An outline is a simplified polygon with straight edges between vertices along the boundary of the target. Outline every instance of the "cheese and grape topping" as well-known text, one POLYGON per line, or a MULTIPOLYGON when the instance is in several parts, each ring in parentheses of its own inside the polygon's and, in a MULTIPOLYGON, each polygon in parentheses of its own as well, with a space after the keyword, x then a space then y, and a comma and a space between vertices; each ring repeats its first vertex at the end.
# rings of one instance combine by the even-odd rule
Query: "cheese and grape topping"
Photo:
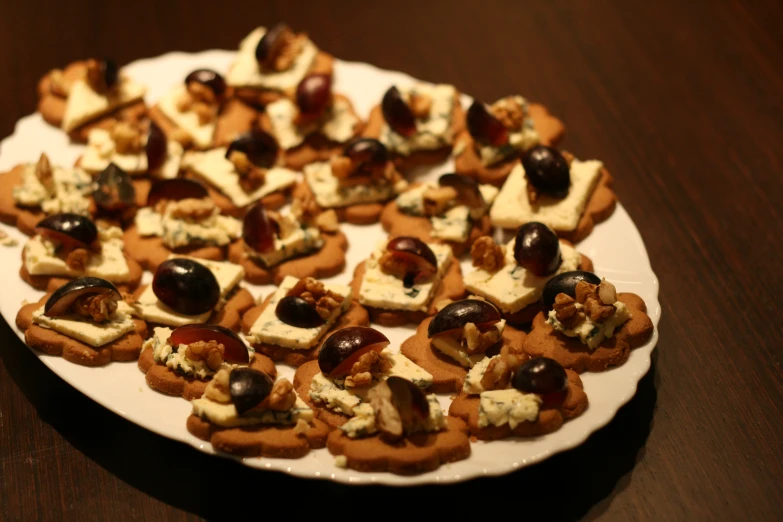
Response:
POLYGON ((451 146, 454 139, 452 120, 454 105, 457 101, 457 91, 453 85, 439 84, 418 83, 410 88, 399 87, 399 91, 403 98, 407 100, 416 95, 425 96, 431 100, 432 104, 426 117, 422 118, 416 118, 416 132, 411 136, 407 138, 395 132, 384 121, 379 139, 390 151, 407 156, 416 151, 429 150, 435 150, 451 146))
POLYGON ((90 121, 109 113, 116 109, 133 103, 142 100, 146 92, 146 87, 120 74, 118 85, 104 93, 96 92, 85 79, 79 79, 72 84, 68 96, 62 123, 62 129, 67 132, 71 131, 90 121))
POLYGON ((295 350, 308 350, 313 348, 333 326, 342 314, 346 312, 351 305, 353 297, 352 290, 349 286, 311 281, 317 285, 323 285, 325 292, 330 292, 343 298, 336 307, 332 309, 330 314, 321 325, 313 327, 300 327, 289 324, 280 319, 275 311, 281 299, 287 296, 300 280, 292 276, 286 276, 281 283, 261 314, 249 330, 247 338, 250 342, 255 344, 262 343, 276 345, 295 350))
POLYGON ((434 255, 437 263, 436 271, 427 281, 406 286, 404 279, 385 272, 381 264, 381 259, 387 251, 388 240, 381 240, 365 264, 365 271, 359 293, 359 303, 381 309, 416 311, 427 311, 436 290, 453 260, 453 254, 450 246, 430 243, 426 244, 434 255))
MULTIPOLYGON (((533 119, 529 115, 528 109, 529 105, 527 100, 521 96, 509 96, 496 101, 490 108, 490 112, 496 112, 519 115, 511 120, 518 124, 511 128, 507 127, 508 133, 508 141, 504 144, 499 146, 475 142, 479 158, 483 166, 492 166, 511 157, 516 157, 522 152, 539 143, 540 139, 539 135, 535 128, 533 119)), ((468 146, 461 141, 455 148, 455 155, 461 153, 459 149, 468 146)))
POLYGON ((46 155, 42 154, 38 162, 26 164, 22 174, 22 184, 13 187, 12 193, 15 204, 21 207, 39 208, 48 215, 60 213, 73 213, 88 216, 91 204, 89 197, 93 190, 93 181, 90 175, 80 168, 72 168, 52 167, 46 155))
POLYGON ((541 222, 556 231, 568 232, 576 229, 586 206, 601 178, 602 162, 595 160, 581 161, 574 159, 570 166, 570 185, 567 195, 563 198, 557 198, 544 194, 539 194, 537 201, 533 204, 529 201, 527 186, 528 183, 522 163, 517 163, 509 175, 500 191, 490 212, 493 225, 505 228, 515 228, 529 222, 541 222))
POLYGON ((333 175, 330 162, 315 162, 304 167, 304 175, 318 205, 322 208, 340 208, 358 204, 375 203, 387 201, 407 188, 407 183, 404 179, 393 183, 383 183, 379 182, 355 184, 342 184, 339 178, 333 175))
POLYGON ((396 202, 400 211, 406 214, 417 216, 429 216, 432 227, 431 236, 443 240, 463 243, 468 240, 473 222, 484 216, 489 210, 498 193, 498 188, 485 184, 477 186, 484 201, 483 205, 472 208, 461 204, 453 197, 439 207, 436 214, 426 211, 427 206, 426 201, 430 194, 435 194, 440 186, 435 182, 427 182, 404 192, 397 197, 396 202))
POLYGON ((316 121, 303 126, 296 123, 296 118, 299 110, 295 103, 287 98, 283 98, 266 106, 266 112, 270 120, 273 134, 282 148, 288 150, 296 147, 302 144, 308 135, 317 133, 322 135, 332 142, 344 143, 350 140, 355 134, 355 128, 359 121, 358 117, 354 114, 348 101, 338 96, 331 105, 325 109, 325 114, 316 121))
POLYGON ((542 401, 541 397, 537 394, 531 393, 524 393, 513 388, 508 389, 485 391, 481 392, 478 414, 478 427, 499 426, 507 425, 513 430, 520 424, 524 422, 533 422, 537 420, 542 401))
POLYGON ((330 378, 321 373, 315 375, 311 383, 309 395, 314 402, 330 410, 349 416, 353 416, 357 408, 368 399, 369 391, 380 382, 392 376, 402 377, 412 382, 417 386, 424 389, 430 386, 433 381, 432 375, 427 372, 400 353, 392 353, 388 347, 380 353, 380 370, 372 374, 372 380, 369 384, 358 386, 352 386, 351 379, 341 378, 330 378))
POLYGON ((24 247, 25 255, 25 266, 28 272, 32 275, 66 276, 70 277, 89 276, 102 278, 114 283, 124 283, 130 279, 130 270, 123 252, 124 244, 122 237, 122 230, 117 227, 109 226, 107 227, 98 227, 99 238, 101 247, 100 253, 88 250, 87 257, 83 270, 78 270, 70 267, 63 258, 57 255, 61 248, 39 235, 32 237, 24 247))
POLYGON ((538 301, 548 280, 558 274, 569 271, 577 270, 581 261, 581 255, 572 247, 561 241, 560 248, 562 260, 557 270, 551 274, 540 277, 527 270, 518 264, 514 257, 515 238, 505 246, 505 264, 498 270, 493 273, 480 268, 464 277, 465 287, 472 293, 485 298, 505 313, 513 314, 538 301))
POLYGON ((308 39, 304 41, 298 54, 289 68, 281 71, 262 69, 256 56, 256 48, 267 31, 265 27, 258 27, 240 42, 239 50, 235 61, 231 66, 226 77, 227 84, 234 87, 245 87, 284 92, 293 92, 310 69, 318 53, 318 49, 313 42, 308 39))
MULTIPOLYGON (((379 432, 376 422, 376 412, 371 403, 365 402, 356 407, 355 415, 340 427, 345 435, 353 439, 371 436, 379 432)), ((446 426, 445 416, 436 396, 432 394, 426 397, 429 407, 429 416, 423 425, 419 426, 417 431, 428 432, 435 432, 443 430, 446 426)))
POLYGON ((258 252, 246 244, 246 252, 248 256, 263 266, 269 268, 295 257, 312 253, 321 249, 324 244, 324 240, 318 227, 307 225, 298 221, 294 214, 276 214, 275 220, 279 228, 279 233, 274 235, 274 246, 272 250, 265 252, 258 252))
POLYGON ((138 233, 143 237, 161 237, 165 246, 172 249, 198 245, 215 246, 224 246, 241 236, 242 223, 235 218, 221 215, 220 210, 208 197, 203 199, 186 199, 178 201, 166 201, 153 207, 140 208, 136 215, 135 222, 138 233))
MULTIPOLYGON (((151 323, 177 327, 188 324, 205 323, 209 318, 214 310, 209 311, 196 315, 188 315, 177 312, 159 300, 153 290, 152 285, 148 285, 134 304, 135 314, 151 323)), ((203 265, 213 273, 219 286, 221 299, 216 310, 228 299, 230 295, 244 277, 244 269, 240 266, 232 263, 199 259, 178 255, 172 255, 167 259, 182 258, 191 259, 203 265)))
POLYGON ((210 118, 203 121, 197 112, 190 106, 182 106, 180 100, 184 97, 188 96, 188 90, 187 85, 182 84, 173 88, 158 100, 158 107, 163 114, 180 129, 188 134, 197 148, 204 149, 209 147, 212 143, 217 121, 217 118, 210 118))
POLYGON ((188 152, 183 159, 183 166, 230 199, 233 204, 238 207, 244 207, 274 192, 282 191, 294 185, 297 180, 296 174, 291 170, 281 167, 272 167, 265 171, 263 183, 253 190, 247 192, 240 183, 241 177, 234 164, 225 157, 227 150, 224 146, 204 152, 188 152))
MULTIPOLYGON (((148 173, 148 158, 145 148, 146 138, 142 141, 140 150, 124 150, 113 137, 110 131, 103 129, 92 129, 88 135, 87 147, 79 161, 79 166, 91 174, 96 174, 104 170, 113 163, 132 176, 142 175, 148 173)), ((168 140, 166 157, 162 165, 150 173, 153 177, 165 179, 175 178, 178 174, 182 157, 184 152, 183 146, 173 140, 168 140)))
POLYGON ((33 312, 32 321, 36 324, 44 328, 50 329, 96 348, 106 345, 122 337, 128 333, 133 332, 135 328, 131 315, 131 308, 124 301, 120 301, 115 311, 104 322, 96 322, 77 314, 71 314, 55 317, 49 317, 44 312, 44 306, 33 312))

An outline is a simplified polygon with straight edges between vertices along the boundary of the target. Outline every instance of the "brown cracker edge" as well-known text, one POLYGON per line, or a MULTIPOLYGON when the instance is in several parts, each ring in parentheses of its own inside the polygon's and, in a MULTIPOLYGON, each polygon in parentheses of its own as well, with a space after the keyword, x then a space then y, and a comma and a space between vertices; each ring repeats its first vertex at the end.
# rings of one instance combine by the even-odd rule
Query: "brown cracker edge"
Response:
MULTIPOLYGON (((292 349, 265 343, 259 343, 253 345, 257 352, 266 355, 274 361, 279 361, 292 366, 297 367, 308 361, 316 359, 325 340, 332 333, 343 328, 351 326, 369 326, 369 313, 355 299, 346 312, 342 314, 331 328, 325 332, 315 347, 305 350, 292 349)), ((242 316, 242 332, 247 335, 255 322, 268 305, 274 294, 273 292, 265 299, 263 303, 250 309, 242 316)))
MULTIPOLYGON (((74 279, 74 277, 41 275, 31 275, 25 265, 25 250, 23 247, 22 252, 22 263, 19 272, 21 279, 37 290, 44 290, 51 293, 61 286, 74 279)), ((123 254, 128 265, 130 277, 129 281, 125 283, 115 283, 118 289, 125 291, 132 291, 137 288, 141 280, 143 273, 143 269, 136 261, 132 259, 126 254, 123 254)))
POLYGON ((543 408, 535 422, 523 422, 512 430, 509 425, 478 427, 478 413, 480 401, 480 396, 461 394, 452 402, 448 413, 467 422, 471 434, 482 440, 496 440, 512 436, 528 437, 544 435, 558 430, 566 420, 574 418, 582 414, 588 406, 588 398, 584 391, 580 376, 571 370, 566 370, 568 381, 568 392, 562 404, 557 408, 543 408))
MULTIPOLYGON (((462 389, 463 383, 468 371, 455 361, 431 346, 430 340, 427 336, 427 331, 432 318, 427 318, 418 326, 415 334, 403 342, 400 350, 402 354, 431 374, 433 378, 433 383, 426 391, 434 393, 459 393, 462 389)), ((504 330, 502 338, 502 348, 494 347, 487 352, 488 356, 496 355, 502 350, 510 353, 521 354, 521 350, 526 334, 522 331, 507 326, 504 330)), ((523 359, 529 358, 525 354, 523 359)))
MULTIPOLYGON (((427 312, 418 311, 386 310, 364 305, 368 311, 372 322, 389 327, 420 323, 427 317, 437 313, 436 304, 440 301, 446 299, 456 300, 464 297, 465 291, 460 265, 457 259, 453 259, 443 278, 434 294, 427 312)), ((365 269, 365 261, 361 261, 355 269, 353 279, 350 284, 352 286, 354 295, 358 298, 365 269)))
POLYGON ((492 234, 493 229, 489 215, 484 215, 478 222, 474 222, 471 228, 468 239, 462 243, 431 237, 432 227, 430 219, 425 217, 407 215, 400 211, 395 199, 385 206, 381 215, 381 223, 384 229, 390 236, 407 235, 412 236, 429 243, 446 244, 450 246, 456 258, 465 253, 479 237, 492 234))
POLYGON ((346 262, 345 253, 348 247, 347 237, 340 231, 335 234, 323 234, 324 246, 316 253, 295 258, 283 262, 270 268, 261 267, 246 255, 245 244, 242 240, 232 243, 229 248, 228 257, 230 261, 243 267, 245 271, 245 280, 252 284, 279 284, 286 276, 290 275, 298 278, 311 277, 318 279, 333 276, 343 271, 346 262))
POLYGON ((154 273, 159 265, 166 260, 171 254, 184 255, 207 260, 222 261, 226 259, 227 247, 209 246, 177 248, 173 251, 165 246, 162 238, 157 236, 143 237, 139 235, 135 224, 127 228, 123 237, 126 247, 127 255, 136 261, 144 268, 154 273))
POLYGON ((334 455, 345 455, 348 468, 360 471, 370 471, 375 472, 386 471, 404 475, 420 473, 436 469, 443 464, 469 458, 471 451, 470 442, 466 432, 468 428, 462 420, 452 417, 446 417, 447 426, 445 430, 437 433, 418 433, 407 437, 398 443, 387 443, 377 435, 365 438, 351 439, 337 429, 330 433, 327 442, 327 449, 334 455))
POLYGON ((138 358, 147 334, 147 325, 143 320, 133 319, 135 331, 128 333, 116 340, 101 347, 96 348, 50 329, 39 326, 33 323, 32 316, 33 312, 45 304, 51 294, 47 294, 39 302, 23 305, 16 317, 16 324, 19 329, 25 332, 25 341, 32 349, 51 355, 59 355, 69 362, 85 366, 102 366, 112 361, 132 361, 138 358))
POLYGON ((618 299, 627 305, 632 315, 631 319, 621 326, 612 338, 605 341, 591 352, 576 338, 570 338, 558 333, 547 323, 543 312, 535 316, 532 329, 522 347, 523 351, 532 357, 542 356, 552 358, 565 367, 579 373, 586 371, 599 372, 624 363, 630 355, 630 350, 646 343, 652 335, 654 327, 650 318, 646 313, 646 305, 639 295, 631 293, 619 293, 618 299))
POLYGON ((265 426, 260 427, 224 428, 214 425, 203 419, 191 414, 188 418, 186 424, 188 431, 199 439, 210 442, 215 450, 230 454, 250 457, 259 456, 277 458, 300 458, 306 455, 310 450, 325 447, 330 428, 316 418, 305 433, 301 435, 297 434, 294 427, 265 426))
MULTIPOLYGON (((334 210, 341 222, 346 222, 357 225, 367 225, 377 223, 384 207, 384 203, 366 203, 330 209, 323 209, 318 205, 319 211, 328 210, 334 210)), ((314 201, 314 194, 306 181, 302 181, 293 188, 292 197, 301 201, 311 199, 314 201)))

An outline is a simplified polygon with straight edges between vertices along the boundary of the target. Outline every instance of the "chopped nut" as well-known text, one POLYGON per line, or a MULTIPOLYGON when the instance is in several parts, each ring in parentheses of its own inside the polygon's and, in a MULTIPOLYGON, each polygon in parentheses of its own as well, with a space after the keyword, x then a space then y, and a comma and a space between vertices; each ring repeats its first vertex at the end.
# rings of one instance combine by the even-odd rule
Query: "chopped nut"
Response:
POLYGON ((217 402, 224 403, 231 403, 231 396, 229 391, 230 373, 231 370, 227 368, 222 368, 215 374, 213 378, 207 386, 204 393, 205 397, 217 402))
POLYGON ((108 293, 103 294, 97 294, 85 296, 76 300, 73 305, 73 309, 76 314, 83 317, 89 317, 95 322, 101 323, 109 320, 116 311, 118 304, 116 297, 108 293))
POLYGON ((247 192, 252 192, 265 183, 266 169, 257 166, 253 164, 245 153, 237 150, 231 152, 228 159, 234 164, 236 170, 240 177, 239 184, 247 192))
POLYGON ((208 198, 199 199, 193 198, 188 198, 178 201, 162 201, 165 205, 165 213, 176 219, 183 219, 199 221, 209 217, 215 215, 217 208, 214 202, 208 198))
POLYGON ((292 203, 291 212, 301 223, 312 225, 321 212, 321 209, 318 205, 312 193, 308 193, 305 197, 299 198, 295 198, 292 203))
POLYGON ((310 277, 300 279, 285 295, 299 297, 315 307, 316 311, 322 319, 327 320, 332 314, 334 310, 340 307, 345 298, 341 295, 326 289, 322 283, 310 277))
POLYGON ((507 388, 510 382, 514 368, 505 357, 501 356, 492 359, 489 363, 483 377, 480 382, 484 390, 494 390, 507 388))
MULTIPOLYGON (((575 291, 576 297, 576 301, 583 305, 585 314, 589 317, 592 322, 602 322, 606 320, 614 314, 617 309, 611 304, 604 304, 601 300, 598 294, 598 289, 599 285, 590 284, 583 281, 579 281, 576 286, 575 291)), ((609 289, 605 288, 604 293, 612 291, 609 289)))
POLYGON ((491 273, 498 271, 505 265, 505 256, 503 247, 496 244, 492 238, 488 236, 482 236, 475 241, 471 247, 472 266, 473 266, 491 273))
POLYGON ((267 211, 269 218, 277 224, 277 230, 279 239, 284 239, 290 236, 296 230, 300 229, 300 225, 292 215, 283 215, 275 211, 267 211))
POLYGON ((337 214, 332 208, 319 214, 316 218, 315 223, 321 231, 333 233, 339 231, 339 220, 337 214))
POLYGON ((559 293, 555 298, 553 309, 555 312, 556 319, 568 328, 569 328, 578 323, 581 318, 578 308, 577 310, 575 299, 564 293, 559 293))
POLYGON ((223 356, 225 349, 224 345, 213 340, 208 341, 197 341, 188 345, 186 349, 185 356, 190 359, 196 361, 201 360, 205 361, 208 367, 215 371, 219 369, 223 362, 223 356))
POLYGON ((35 174, 38 179, 50 194, 54 192, 53 170, 48 157, 45 153, 42 153, 35 167, 35 174))
POLYGON ((353 174, 355 169, 352 160, 345 156, 338 155, 331 158, 330 163, 332 175, 339 179, 346 178, 353 174))
POLYGON ((122 300, 126 302, 127 304, 132 305, 136 303, 137 301, 136 297, 131 293, 125 292, 120 292, 122 297, 122 300))
POLYGON ((410 95, 409 105, 413 114, 416 118, 423 119, 428 117, 432 107, 432 99, 430 96, 420 93, 412 92, 410 95))
POLYGON ((284 378, 276 381, 274 384, 269 396, 266 400, 268 409, 276 411, 286 411, 292 408, 296 401, 296 395, 292 383, 284 378))
POLYGON ((608 305, 613 305, 617 300, 617 294, 615 286, 609 282, 604 279, 597 287, 597 292, 600 299, 603 304, 608 305))
POLYGON ((452 187, 431 187, 426 189, 423 194, 423 207, 425 216, 436 216, 442 214, 448 207, 454 203, 458 196, 457 191, 452 187))
POLYGON ((50 92, 55 95, 67 98, 70 90, 70 84, 66 81, 62 70, 58 69, 53 69, 50 73, 49 77, 50 79, 50 92))
POLYGON ((578 281, 575 287, 575 298, 578 303, 584 304, 586 299, 588 295, 596 293, 597 285, 591 284, 584 281, 578 281))
POLYGON ((383 272, 401 279, 404 279, 414 272, 418 268, 405 258, 394 256, 391 252, 385 251, 379 260, 379 266, 383 272))
POLYGON ((65 260, 66 265, 71 269, 77 271, 84 271, 89 258, 89 253, 87 249, 81 248, 75 248, 68 253, 65 260))
POLYGON ((284 33, 281 37, 282 42, 279 46, 276 54, 271 61, 273 70, 280 72, 290 69, 296 59, 303 49, 307 41, 307 34, 301 34, 298 35, 289 30, 284 33))
POLYGON ((512 97, 506 97, 494 103, 490 108, 490 112, 508 129, 520 129, 524 123, 524 114, 523 107, 512 97))
POLYGON ((349 374, 345 380, 345 387, 354 387, 365 386, 371 383, 374 376, 380 375, 389 370, 391 366, 388 360, 376 351, 370 350, 359 357, 352 367, 349 374))
POLYGON ((392 402, 392 393, 387 383, 383 381, 370 392, 370 403, 375 411, 376 415, 375 419, 378 430, 386 437, 392 440, 398 439, 402 437, 404 433, 404 425, 400 413, 392 402))
POLYGON ((463 334, 465 342, 465 346, 468 354, 473 354, 484 353, 491 347, 500 341, 500 335, 497 329, 493 327, 483 333, 474 323, 468 322, 463 328, 463 334))
POLYGON ((139 129, 134 127, 130 124, 125 122, 118 122, 112 129, 110 133, 112 139, 115 143, 115 149, 120 154, 130 154, 139 152, 143 149, 142 134, 139 129))

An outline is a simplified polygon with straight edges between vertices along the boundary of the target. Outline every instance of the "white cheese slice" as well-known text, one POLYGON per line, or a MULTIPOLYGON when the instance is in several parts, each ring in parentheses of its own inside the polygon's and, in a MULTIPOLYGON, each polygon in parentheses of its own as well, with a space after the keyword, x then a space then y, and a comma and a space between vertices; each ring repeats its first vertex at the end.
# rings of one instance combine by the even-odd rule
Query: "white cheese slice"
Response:
POLYGON ((146 87, 128 78, 121 78, 118 86, 108 94, 99 93, 93 90, 85 80, 81 79, 74 82, 71 87, 68 97, 62 123, 63 130, 69 132, 90 121, 106 114, 120 107, 143 99, 146 87))
POLYGON ((344 300, 323 325, 312 328, 303 328, 290 325, 277 318, 275 310, 279 301, 298 283, 299 279, 292 276, 286 276, 262 313, 251 327, 247 337, 251 343, 264 343, 282 346, 287 348, 307 350, 314 346, 350 306, 353 298, 351 286, 323 283, 326 289, 342 296, 344 300))
MULTIPOLYGON (((144 175, 148 170, 148 161, 145 149, 136 154, 120 154, 116 152, 116 146, 109 131, 102 129, 92 129, 88 135, 87 147, 80 159, 79 166, 89 173, 95 174, 105 170, 112 162, 131 176, 144 175)), ((184 151, 181 145, 170 139, 167 143, 167 156, 162 166, 151 173, 154 177, 168 179, 176 177, 178 173, 181 160, 184 151)))
POLYGON ((76 277, 89 276, 103 278, 115 283, 121 283, 129 280, 130 272, 127 262, 123 254, 124 243, 119 239, 101 240, 102 250, 100 254, 90 252, 84 271, 74 270, 67 266, 66 262, 55 255, 55 248, 53 244, 39 236, 33 236, 25 246, 25 266, 31 275, 43 275, 76 277))
POLYGON ((470 217, 470 211, 467 206, 461 205, 450 209, 441 216, 434 216, 430 218, 432 229, 431 233, 432 237, 449 241, 462 242, 467 240, 472 227, 472 223, 470 217))
POLYGON ((548 280, 558 274, 569 271, 577 270, 581 261, 581 256, 574 248, 562 242, 560 245, 562 260, 560 267, 551 275, 540 277, 526 270, 517 264, 514 258, 514 248, 515 240, 513 239, 505 246, 505 264, 499 271, 492 273, 480 269, 468 274, 464 278, 465 285, 469 292, 485 298, 506 313, 514 313, 538 301, 548 280))
MULTIPOLYGON (((203 323, 208 320, 212 312, 210 311, 197 315, 187 315, 178 313, 163 303, 159 301, 153 290, 149 284, 139 297, 134 305, 135 313, 143 319, 153 323, 177 327, 182 325, 203 323)), ((194 258, 186 256, 172 255, 167 259, 178 258, 184 258, 191 259, 205 266, 214 274, 220 287, 221 297, 225 298, 239 283, 244 278, 244 270, 241 266, 228 262, 214 261, 194 258)))
POLYGON ((601 178, 602 162, 595 160, 582 161, 574 160, 570 166, 571 185, 567 196, 560 200, 542 194, 535 205, 530 204, 527 194, 527 182, 522 164, 518 162, 512 170, 496 199, 495 203, 490 211, 490 215, 493 225, 505 228, 516 228, 528 222, 537 221, 545 224, 556 231, 570 231, 576 228, 587 203, 601 178))
POLYGON ((453 259, 452 251, 450 246, 431 243, 427 244, 434 254, 437 262, 438 270, 429 282, 417 284, 410 288, 405 288, 403 280, 392 275, 384 273, 381 269, 379 261, 385 251, 388 240, 382 240, 365 263, 365 272, 359 292, 359 300, 361 304, 384 309, 397 310, 426 311, 437 287, 445 274, 453 259))
POLYGON ((334 142, 343 143, 351 139, 354 135, 354 129, 359 120, 352 111, 349 102, 342 98, 337 98, 329 109, 324 119, 310 125, 300 126, 295 123, 295 119, 298 113, 298 108, 289 98, 283 98, 266 106, 266 112, 269 117, 272 128, 272 132, 282 148, 287 150, 302 144, 309 134, 319 133, 334 142))
POLYGON ((421 150, 435 150, 450 145, 453 139, 452 124, 452 116, 455 100, 456 89, 452 85, 438 84, 417 83, 413 88, 398 88, 404 99, 408 97, 411 92, 427 95, 433 100, 429 115, 423 119, 416 119, 416 132, 411 136, 407 138, 395 132, 384 122, 381 130, 379 139, 391 151, 404 155, 409 155, 413 152, 421 150))
POLYGON ((309 422, 313 421, 314 415, 312 410, 298 395, 296 401, 291 409, 284 411, 263 410, 259 411, 249 411, 239 415, 233 403, 220 403, 204 397, 191 401, 194 415, 198 416, 216 425, 229 428, 236 427, 268 424, 273 425, 289 425, 296 424, 299 419, 309 422))
POLYGON ((264 183, 251 193, 246 192, 239 183, 240 177, 233 164, 225 158, 226 148, 222 147, 203 152, 193 152, 186 154, 183 165, 199 177, 210 184, 226 196, 238 207, 244 207, 274 192, 283 190, 293 185, 297 180, 296 174, 291 170, 280 167, 274 167, 267 170, 264 183))
POLYGON ((338 178, 332 175, 330 162, 316 162, 303 167, 305 179, 314 195, 318 205, 323 208, 337 208, 366 203, 386 202, 408 186, 404 179, 395 184, 377 184, 341 186, 338 178))
POLYGON ((263 265, 267 267, 272 267, 288 259, 313 252, 318 250, 323 246, 324 242, 317 227, 301 227, 292 231, 287 237, 283 238, 275 237, 274 249, 265 253, 256 252, 248 248, 247 252, 249 256, 258 261, 263 265))
POLYGON ((479 394, 485 391, 481 382, 491 361, 500 356, 495 356, 493 357, 483 357, 480 361, 476 362, 468 372, 463 383, 463 392, 470 394, 479 394))
POLYGON ((421 367, 417 365, 403 354, 399 353, 391 353, 388 348, 383 353, 387 360, 391 365, 390 369, 384 373, 383 378, 387 378, 391 376, 396 376, 404 378, 412 382, 417 386, 421 388, 427 388, 433 384, 433 376, 421 367))
POLYGON ((241 41, 237 55, 236 60, 230 68, 226 77, 227 84, 236 87, 249 87, 279 91, 293 90, 305 76, 311 67, 319 49, 308 39, 299 55, 295 59, 293 65, 287 70, 278 72, 274 71, 261 71, 255 55, 256 48, 266 31, 265 27, 258 27, 241 41))
POLYGON ((78 316, 67 316, 52 318, 44 314, 44 305, 37 310, 33 312, 33 322, 43 327, 48 328, 94 347, 100 347, 116 340, 128 333, 134 331, 134 324, 132 318, 128 315, 119 311, 108 321, 103 323, 96 323, 78 316))
POLYGON ((181 111, 178 106, 178 102, 182 96, 187 95, 187 85, 181 84, 172 89, 158 100, 158 106, 162 113, 178 127, 189 135, 192 139, 197 148, 207 148, 211 146, 216 126, 216 121, 214 119, 204 123, 200 122, 198 114, 191 110, 181 111))
POLYGON ((497 426, 502 426, 506 424, 512 429, 523 422, 533 422, 537 419, 542 401, 537 394, 526 394, 512 388, 511 389, 487 391, 481 392, 478 416, 478 427, 497 426))

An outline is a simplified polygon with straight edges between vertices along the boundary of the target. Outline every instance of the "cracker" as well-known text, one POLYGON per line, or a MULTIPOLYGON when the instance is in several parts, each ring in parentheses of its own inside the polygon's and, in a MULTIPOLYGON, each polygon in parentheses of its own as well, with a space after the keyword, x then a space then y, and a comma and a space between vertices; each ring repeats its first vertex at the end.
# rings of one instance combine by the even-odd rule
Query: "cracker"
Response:
MULTIPOLYGON (((351 326, 369 326, 369 314, 355 299, 346 312, 342 314, 331 328, 325 332, 315 347, 308 349, 292 349, 273 344, 259 343, 253 345, 256 351, 269 357, 275 361, 279 361, 292 366, 297 367, 308 361, 316 359, 325 340, 334 332, 340 329, 351 326)), ((274 294, 273 292, 265 299, 263 303, 248 310, 242 317, 242 331, 247 335, 258 318, 268 305, 274 294)))
MULTIPOLYGON (((475 148, 475 142, 469 132, 465 131, 456 139, 457 144, 461 141, 465 144, 463 152, 455 157, 455 169, 457 173, 467 175, 476 179, 481 183, 491 184, 498 187, 502 186, 505 180, 519 159, 518 155, 512 158, 490 166, 483 165, 475 148)), ((565 127, 561 121, 550 114, 548 110, 542 105, 533 103, 528 106, 529 115, 533 119, 535 128, 538 132, 541 144, 554 147, 562 138, 565 133, 565 127)))
POLYGON ((299 278, 312 277, 317 279, 329 277, 336 275, 342 271, 346 262, 345 253, 348 247, 348 240, 341 231, 334 234, 326 233, 322 235, 325 243, 320 250, 312 254, 294 258, 283 262, 270 268, 263 267, 255 262, 247 255, 244 241, 240 240, 233 243, 229 246, 228 255, 229 260, 243 267, 245 271, 245 280, 253 284, 279 284, 288 275, 299 278))
MULTIPOLYGON (((395 163, 400 170, 409 170, 421 166, 440 164, 450 157, 454 142, 449 145, 436 150, 416 151, 407 156, 392 153, 395 163)), ((376 105, 371 111, 363 133, 364 137, 379 139, 385 121, 383 117, 380 105, 376 105)), ((465 113, 461 105, 459 93, 455 93, 455 101, 452 114, 451 129, 454 140, 465 128, 465 113)))
POLYGON ((369 225, 377 222, 384 208, 384 203, 365 203, 329 209, 323 209, 315 203, 314 195, 309 185, 306 181, 302 181, 295 186, 292 192, 292 198, 300 200, 311 200, 319 211, 330 210, 334 210, 338 217, 339 221, 359 225, 369 225))
POLYGON ((309 427, 302 435, 298 434, 293 426, 256 426, 236 428, 225 428, 214 425, 199 417, 191 414, 187 420, 186 426, 190 433, 200 439, 210 442, 215 450, 234 455, 247 457, 296 458, 304 457, 310 450, 325 447, 330 428, 316 418, 309 427))
MULTIPOLYGON (((167 395, 180 396, 188 401, 201 397, 211 379, 201 380, 188 376, 182 375, 163 364, 155 361, 152 348, 148 348, 142 351, 138 359, 138 368, 146 374, 145 378, 148 385, 153 389, 167 395)), ((256 353, 248 366, 253 369, 269 374, 274 380, 277 371, 274 363, 266 356, 256 353)))
POLYGON ((552 326, 546 322, 545 312, 540 312, 534 319, 531 330, 521 349, 531 357, 545 356, 554 359, 564 367, 580 373, 586 371, 599 372, 624 363, 630 355, 630 350, 646 343, 652 335, 654 328, 652 321, 646 313, 646 305, 639 295, 631 293, 618 293, 618 299, 626 305, 633 316, 617 330, 612 338, 605 340, 592 352, 576 338, 568 337, 554 330, 552 326))
POLYGON ((313 378, 321 372, 318 361, 316 360, 311 360, 298 367, 293 378, 293 385, 298 396, 304 400, 313 410, 317 418, 332 428, 337 428, 347 422, 351 417, 339 412, 331 410, 314 402, 310 397, 310 389, 313 378))
POLYGON ((385 442, 379 435, 364 438, 352 439, 348 437, 340 430, 331 431, 327 440, 327 449, 334 455, 345 455, 347 467, 360 471, 371 472, 379 472, 386 471, 398 474, 414 474, 434 470, 444 464, 465 459, 470 456, 471 450, 466 425, 462 420, 452 417, 446 417, 446 427, 443 431, 432 433, 418 433, 408 436, 396 443, 385 442))
MULTIPOLYGON (((428 311, 387 310, 364 305, 368 311, 372 322, 389 327, 420 323, 427 317, 437 314, 436 304, 440 301, 447 299, 455 300, 463 298, 465 291, 459 260, 453 259, 431 300, 428 311)), ((353 279, 351 283, 354 295, 358 299, 365 268, 365 261, 361 261, 355 269, 353 279)))
MULTIPOLYGON (((415 334, 403 342, 400 350, 402 354, 431 374, 433 378, 433 383, 427 390, 434 393, 451 393, 460 392, 468 370, 451 358, 432 346, 427 334, 432 318, 427 318, 418 326, 415 334)), ((502 350, 519 355, 526 333, 506 325, 502 335, 502 345, 496 345, 487 351, 487 356, 497 355, 502 350)))
POLYGON ((512 430, 509 425, 478 427, 478 413, 480 402, 480 395, 469 395, 462 393, 452 401, 448 414, 462 419, 467 423, 471 435, 483 440, 497 440, 512 436, 527 437, 541 436, 558 430, 564 422, 580 415, 585 411, 588 405, 588 399, 583 389, 582 381, 576 373, 570 370, 566 370, 568 381, 568 389, 566 397, 558 407, 546 407, 541 409, 535 422, 522 422, 512 430))
POLYGON ((36 350, 47 354, 60 356, 72 363, 87 366, 102 366, 112 361, 132 361, 138 359, 144 340, 147 335, 147 326, 145 322, 134 318, 134 331, 130 332, 115 340, 100 347, 94 347, 48 328, 43 327, 33 323, 33 313, 47 302, 52 293, 49 293, 38 302, 24 305, 16 315, 16 326, 25 333, 25 341, 27 345, 36 350))
POLYGON ((156 236, 140 236, 135 224, 127 228, 123 237, 128 255, 146 269, 154 273, 162 262, 166 261, 171 254, 184 255, 207 260, 222 261, 226 259, 227 247, 213 246, 194 246, 182 247, 171 250, 163 243, 163 238, 156 236))

